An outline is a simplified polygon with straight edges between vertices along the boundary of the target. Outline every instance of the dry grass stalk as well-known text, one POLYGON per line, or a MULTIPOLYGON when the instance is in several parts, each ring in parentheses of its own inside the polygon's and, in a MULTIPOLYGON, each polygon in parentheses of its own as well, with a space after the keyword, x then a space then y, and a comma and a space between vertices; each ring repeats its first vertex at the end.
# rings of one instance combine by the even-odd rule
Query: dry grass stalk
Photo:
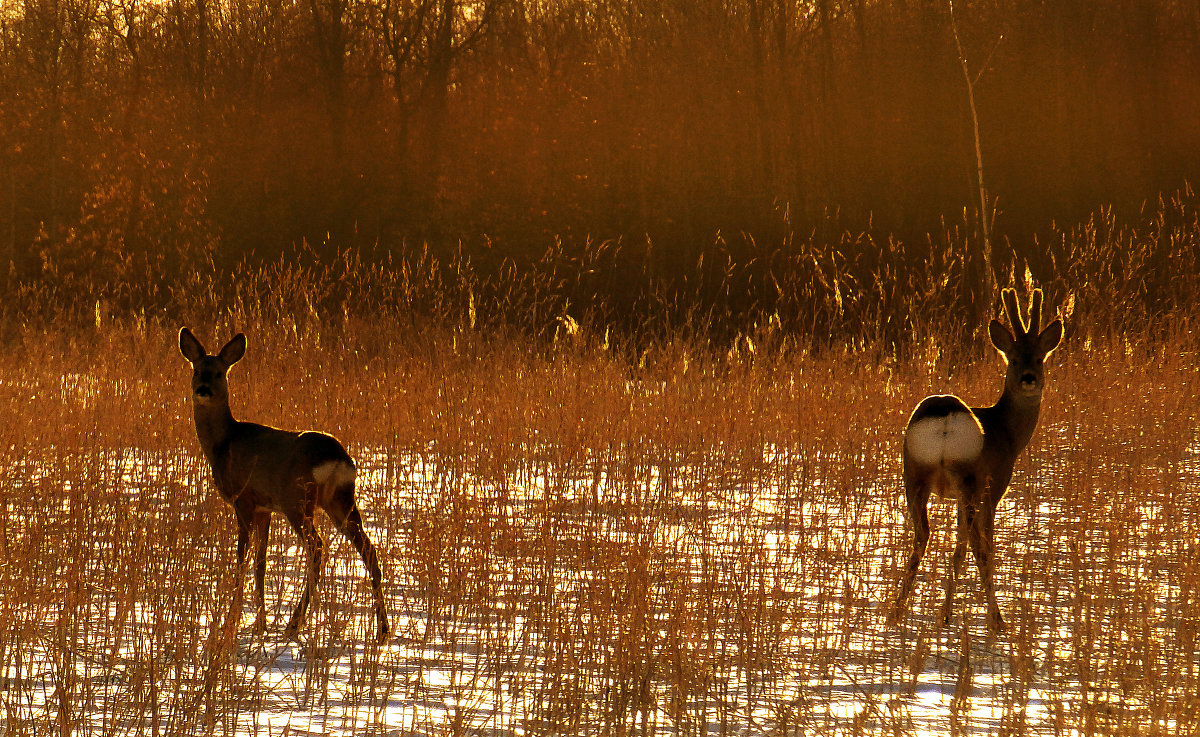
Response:
MULTIPOLYGON (((239 396, 245 414, 272 423, 326 428, 342 437, 361 468, 360 504, 379 553, 397 635, 381 648, 369 643, 372 599, 353 550, 323 522, 329 557, 324 573, 350 595, 314 597, 300 650, 266 636, 221 649, 220 627, 234 595, 234 527, 197 454, 172 326, 151 321, 29 331, 0 355, 0 541, 0 709, 9 732, 33 734, 278 734, 284 729, 357 734, 502 732, 685 735, 766 730, 825 734, 946 732, 977 727, 1122 735, 1158 729, 1185 732, 1197 729, 1199 591, 1195 337, 1180 331, 1143 342, 1121 338, 1068 341, 1058 354, 1040 432, 1019 462, 997 537, 999 594, 1024 606, 1006 613, 1011 631, 986 648, 986 609, 976 597, 963 605, 973 688, 950 710, 963 655, 961 636, 940 629, 937 587, 918 585, 907 629, 886 628, 882 616, 907 554, 898 448, 907 411, 921 396, 950 386, 972 397, 992 390, 993 358, 923 349, 901 363, 872 347, 811 353, 789 343, 730 355, 687 340, 661 341, 641 352, 614 350, 591 333, 543 347, 499 334, 334 322, 284 325, 232 315, 205 333, 244 329, 261 348, 243 361, 239 396)), ((276 616, 302 585, 290 534, 279 530, 268 546, 267 607, 276 616)), ((933 535, 929 570, 944 569, 954 539, 933 535)), ((934 507, 935 528, 947 529, 950 509, 934 507)))

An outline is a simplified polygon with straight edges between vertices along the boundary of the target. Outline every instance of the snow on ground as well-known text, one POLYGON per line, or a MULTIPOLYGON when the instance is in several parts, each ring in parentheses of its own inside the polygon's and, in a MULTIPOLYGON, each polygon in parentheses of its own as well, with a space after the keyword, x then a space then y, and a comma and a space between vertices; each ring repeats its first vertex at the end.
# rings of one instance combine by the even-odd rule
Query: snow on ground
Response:
MULTIPOLYGON (((951 508, 933 509, 935 536, 918 581, 913 610, 901 627, 887 627, 883 621, 908 539, 894 499, 899 479, 881 479, 877 487, 838 496, 814 486, 785 489, 719 489, 703 500, 678 498, 689 482, 686 469, 667 482, 652 469, 645 489, 662 495, 652 536, 686 571, 713 564, 750 572, 740 586, 769 581, 770 623, 751 631, 778 635, 738 640, 735 626, 693 638, 703 672, 682 676, 688 649, 654 648, 652 664, 617 673, 612 656, 563 645, 528 599, 500 597, 489 610, 446 608, 430 619, 427 592, 394 566, 388 585, 393 634, 382 646, 371 642, 370 598, 357 560, 345 542, 331 538, 321 594, 301 644, 281 640, 280 632, 298 592, 300 553, 283 532, 274 538, 267 579, 271 625, 261 638, 247 633, 253 607, 244 606, 231 649, 217 647, 225 620, 218 597, 188 604, 196 619, 165 622, 157 612, 94 606, 72 623, 48 610, 10 617, 0 651, 0 718, 7 734, 37 733, 67 722, 76 734, 236 734, 257 735, 592 734, 604 730, 667 735, 845 734, 1071 733, 1081 724, 1128 723, 1171 730, 1177 716, 1112 675, 1087 683, 1061 667, 1065 651, 1082 654, 1079 623, 1088 616, 1055 571, 1063 565, 1062 536, 1047 535, 1063 512, 1050 504, 1006 500, 997 524, 998 592, 1011 632, 988 639, 974 568, 964 566, 953 622, 942 628, 934 621, 945 582, 951 508), (731 560, 758 548, 756 561, 731 560)), ((437 469, 414 462, 398 478, 394 461, 379 453, 360 453, 360 498, 380 498, 386 489, 407 488, 402 505, 419 505, 420 490, 437 487, 437 469)), ((134 459, 122 453, 108 478, 128 486, 130 495, 155 495, 152 478, 186 462, 188 483, 201 485, 194 458, 134 459)), ((547 574, 556 589, 544 596, 584 607, 599 573, 559 565, 547 574)), ((548 493, 545 480, 533 474, 511 492, 510 517, 530 520, 548 493)), ((619 508, 563 507, 579 530, 618 525, 619 508)), ((371 538, 401 550, 413 510, 403 509, 385 526, 369 520, 371 538)), ((1166 610, 1147 612, 1148 641, 1172 648, 1173 619, 1166 610)), ((645 626, 650 642, 667 641, 680 623, 661 611, 645 626)), ((1165 580, 1155 596, 1165 609, 1179 596, 1165 580)), ((1120 564, 1136 578, 1137 559, 1120 564)), ((635 545, 635 536, 609 538, 635 545)))

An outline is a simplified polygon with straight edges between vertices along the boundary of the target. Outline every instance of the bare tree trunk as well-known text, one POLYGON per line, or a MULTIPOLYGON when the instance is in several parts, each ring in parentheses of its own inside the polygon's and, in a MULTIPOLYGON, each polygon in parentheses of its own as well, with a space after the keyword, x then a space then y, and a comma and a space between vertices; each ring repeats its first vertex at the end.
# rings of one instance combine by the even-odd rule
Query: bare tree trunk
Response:
POLYGON ((343 160, 347 117, 345 84, 346 80, 345 59, 347 48, 346 14, 348 9, 346 0, 309 0, 319 63, 325 87, 327 112, 330 128, 330 138, 334 161, 339 167, 343 160))
POLYGON ((17 200, 16 183, 16 169, 15 162, 10 159, 8 170, 9 200, 8 214, 9 220, 8 237, 5 251, 0 258, 0 269, 3 273, 0 277, 0 283, 7 287, 15 269, 16 251, 16 204, 17 200))
POLYGON ((209 23, 208 0, 196 0, 197 43, 196 54, 197 62, 196 81, 199 100, 206 100, 208 96, 207 83, 207 73, 209 49, 208 28, 209 23))
POLYGON ((974 93, 975 82, 978 78, 973 80, 960 41, 952 0, 948 0, 952 31, 966 87, 968 104, 971 115, 976 166, 976 178, 978 194, 979 220, 980 232, 982 240, 982 273, 980 279, 980 304, 990 303, 994 287, 994 275, 991 250, 989 200, 985 184, 978 116, 974 93))
POLYGON ((457 0, 441 0, 437 13, 437 24, 430 43, 428 73, 423 90, 424 115, 425 123, 424 139, 431 175, 435 176, 443 144, 454 48, 454 22, 457 11, 457 0))

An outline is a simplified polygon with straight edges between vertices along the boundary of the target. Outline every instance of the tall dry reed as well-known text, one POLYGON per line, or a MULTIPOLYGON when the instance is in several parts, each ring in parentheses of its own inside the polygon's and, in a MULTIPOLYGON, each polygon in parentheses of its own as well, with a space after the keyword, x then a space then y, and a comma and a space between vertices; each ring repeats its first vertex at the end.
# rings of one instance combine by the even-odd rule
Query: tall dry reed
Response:
POLYGON ((279 734, 284 729, 353 734, 464 734, 490 730, 539 734, 917 733, 977 727, 1015 732, 1120 734, 1196 730, 1200 512, 1196 340, 1185 328, 1092 337, 1078 324, 1051 361, 1043 420, 997 520, 997 588, 1011 631, 988 643, 975 572, 968 571, 950 628, 936 622, 952 541, 949 506, 931 509, 935 530, 906 629, 887 629, 882 620, 910 542, 900 493, 898 445, 907 413, 927 392, 953 390, 977 404, 998 395, 1001 367, 978 341, 963 347, 928 340, 898 359, 882 344, 814 349, 770 324, 719 347, 682 334, 637 346, 563 321, 556 339, 530 340, 513 330, 471 328, 471 321, 418 324, 381 311, 378 319, 247 301, 190 322, 211 343, 245 329, 250 349, 230 379, 238 418, 334 432, 360 463, 360 504, 379 549, 397 636, 382 647, 371 646, 370 593, 353 551, 323 522, 330 560, 300 649, 279 642, 280 619, 295 596, 303 565, 291 531, 276 523, 269 548, 267 636, 223 642, 233 582, 235 524, 210 486, 191 424, 186 364, 176 349, 174 321, 109 317, 11 329, 0 363, 0 526, 4 561, 0 568, 0 714, 10 734, 279 734))

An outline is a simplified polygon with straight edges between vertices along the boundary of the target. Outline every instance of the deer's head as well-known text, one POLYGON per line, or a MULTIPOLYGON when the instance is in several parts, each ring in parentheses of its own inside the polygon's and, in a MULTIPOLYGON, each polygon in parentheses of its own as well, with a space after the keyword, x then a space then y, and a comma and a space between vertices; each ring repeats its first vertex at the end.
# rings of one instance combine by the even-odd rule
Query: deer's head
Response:
POLYGON ((1059 344, 1063 335, 1063 323, 1057 317, 1043 329, 1039 330, 1043 295, 1040 289, 1035 289, 1031 297, 1028 325, 1022 318, 1015 289, 1002 289, 1002 299, 1008 319, 1012 326, 1011 332, 999 319, 993 319, 989 325, 989 335, 994 346, 1004 357, 1007 363, 1006 390, 1019 400, 1039 402, 1044 384, 1044 360, 1059 344))
POLYGON ((179 336, 179 345, 181 353, 191 363, 193 370, 192 379, 193 401, 200 405, 228 404, 228 386, 226 376, 228 369, 244 356, 246 348, 246 337, 240 333, 236 335, 215 355, 209 355, 204 348, 187 327, 182 327, 179 336))

